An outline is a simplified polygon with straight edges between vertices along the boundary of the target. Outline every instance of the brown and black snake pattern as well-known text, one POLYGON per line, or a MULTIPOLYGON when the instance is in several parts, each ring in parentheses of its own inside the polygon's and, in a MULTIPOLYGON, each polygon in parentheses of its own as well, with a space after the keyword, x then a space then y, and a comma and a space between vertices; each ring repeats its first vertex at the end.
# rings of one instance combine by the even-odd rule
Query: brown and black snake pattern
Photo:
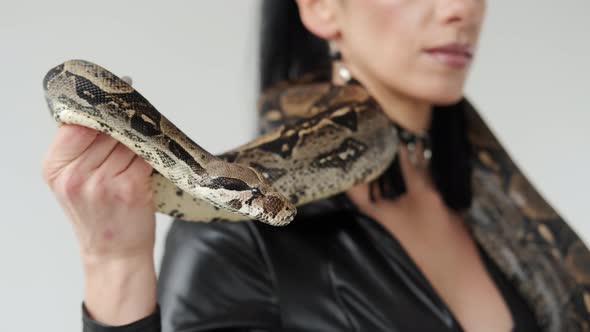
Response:
MULTIPOLYGON (((146 160, 155 159, 166 168, 181 164, 188 165, 190 173, 209 175, 208 188, 237 188, 243 185, 233 179, 242 181, 240 171, 227 176, 209 176, 229 165, 239 165, 253 172, 270 186, 286 196, 294 204, 299 205, 343 191, 355 184, 375 178, 388 166, 397 149, 397 135, 379 107, 360 85, 334 86, 328 83, 315 83, 313 78, 293 83, 282 83, 266 92, 260 99, 261 130, 266 133, 245 145, 218 156, 204 155, 195 159, 193 142, 177 129, 170 129, 170 124, 148 107, 149 103, 130 87, 109 76, 110 88, 124 95, 116 95, 110 90, 98 89, 108 94, 97 104, 97 90, 71 89, 72 77, 62 65, 50 70, 44 82, 46 90, 61 92, 46 97, 55 117, 59 117, 63 109, 76 108, 101 120, 104 115, 119 110, 128 115, 125 125, 119 128, 106 120, 94 127, 110 134, 115 130, 135 148, 146 160), (142 151, 133 145, 159 136, 163 132, 173 133, 161 148, 142 151), (103 107, 105 102, 116 105, 115 109, 103 107), (211 165, 208 160, 221 160, 211 165)), ((514 284, 533 309, 544 330, 554 332, 590 331, 590 254, 586 246, 571 228, 543 198, 516 165, 468 100, 465 111, 468 119, 468 137, 473 150, 472 158, 473 170, 472 182, 474 193, 472 207, 462 215, 475 238, 514 284)), ((154 178, 154 191, 159 198, 161 211, 186 220, 202 221, 219 219, 240 220, 244 219, 187 194, 174 184, 180 181, 169 174, 166 179, 157 173, 154 178)), ((253 196, 224 199, 230 209, 240 209, 253 196)), ((83 62, 83 66, 96 66, 83 62)), ((83 80, 75 77, 74 83, 83 80)))
POLYGON ((256 171, 250 167, 233 163, 228 163, 212 155, 198 145, 161 114, 142 96, 131 86, 107 70, 95 64, 80 60, 70 60, 51 69, 44 78, 43 84, 48 105, 52 115, 57 122, 81 125, 98 130, 113 137, 131 149, 153 166, 156 172, 153 178, 157 207, 161 211, 177 217, 183 214, 183 207, 175 198, 179 189, 199 199, 208 201, 210 205, 218 206, 236 213, 277 225, 289 223, 295 215, 295 207, 282 194, 278 192, 256 171), (162 196, 159 191, 166 192, 173 191, 172 195, 162 196))
POLYGON ((219 156, 212 155, 198 145, 162 115, 130 85, 100 66, 83 60, 70 60, 50 70, 44 80, 45 96, 55 121, 77 124, 96 129, 112 136, 138 154, 154 167, 153 184, 158 211, 190 221, 243 220, 245 216, 275 225, 283 225, 291 221, 295 213, 295 206, 339 193, 356 184, 376 178, 389 164, 395 155, 397 137, 395 129, 362 88, 350 86, 342 87, 319 84, 292 90, 267 101, 272 106, 266 118, 277 117, 283 121, 282 125, 242 146, 219 156))
POLYGON ((590 254, 586 246, 571 228, 543 198, 516 165, 471 104, 466 102, 466 113, 468 117, 468 133, 473 152, 473 172, 472 182, 474 193, 474 199, 471 208, 465 213, 465 219, 477 240, 519 290, 534 310, 538 320, 545 331, 590 331, 590 254))

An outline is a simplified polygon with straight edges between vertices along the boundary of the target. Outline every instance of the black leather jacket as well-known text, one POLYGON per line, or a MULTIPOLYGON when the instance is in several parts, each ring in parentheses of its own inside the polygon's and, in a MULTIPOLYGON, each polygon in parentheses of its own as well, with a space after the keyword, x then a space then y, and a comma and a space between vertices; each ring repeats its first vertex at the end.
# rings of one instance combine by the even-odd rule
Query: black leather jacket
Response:
MULTIPOLYGON (((85 331, 160 331, 160 313, 162 331, 372 331, 462 331, 458 322, 394 237, 374 220, 359 212, 342 194, 335 198, 315 202, 300 208, 297 218, 289 226, 277 228, 257 222, 232 223, 218 222, 207 224, 175 221, 168 235, 159 281, 159 302, 161 311, 131 326, 105 329, 85 316, 85 331)), ((515 331, 537 331, 538 327, 530 309, 490 259, 480 250, 485 263, 509 306, 515 323, 515 331)))

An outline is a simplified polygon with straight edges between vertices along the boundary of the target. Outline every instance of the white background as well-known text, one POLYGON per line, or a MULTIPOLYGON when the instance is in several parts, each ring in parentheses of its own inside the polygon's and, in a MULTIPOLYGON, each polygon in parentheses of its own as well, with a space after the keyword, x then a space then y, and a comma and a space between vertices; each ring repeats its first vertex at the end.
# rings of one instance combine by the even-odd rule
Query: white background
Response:
MULTIPOLYGON (((75 237, 61 210, 40 177, 40 162, 56 129, 44 102, 41 81, 48 69, 68 59, 79 58, 95 62, 118 74, 132 76, 135 87, 172 121, 209 151, 219 153, 249 140, 255 133, 257 22, 258 1, 231 0, 158 2, 138 1, 0 1, 0 206, 3 216, 0 228, 0 329, 4 331, 79 331, 82 281, 75 237)), ((590 226, 587 222, 590 160, 589 108, 590 58, 590 2, 569 0, 559 2, 522 0, 518 1, 488 1, 488 12, 479 49, 467 86, 466 94, 483 115, 517 162, 543 194, 586 241, 590 241, 590 226)), ((159 217, 156 261, 160 258, 163 238, 169 224, 168 217, 159 217)))

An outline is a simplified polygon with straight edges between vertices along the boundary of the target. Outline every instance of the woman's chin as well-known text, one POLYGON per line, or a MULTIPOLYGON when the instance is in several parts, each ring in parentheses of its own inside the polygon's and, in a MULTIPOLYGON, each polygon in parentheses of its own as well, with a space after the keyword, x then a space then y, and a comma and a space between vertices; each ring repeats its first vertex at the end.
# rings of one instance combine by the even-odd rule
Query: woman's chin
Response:
POLYGON ((444 94, 432 96, 429 99, 433 105, 438 106, 449 106, 457 103, 463 99, 464 95, 462 90, 460 93, 446 94, 444 94))
POLYGON ((421 100, 430 104, 438 106, 449 106, 458 103, 464 96, 464 85, 459 82, 447 81, 443 83, 416 86, 409 90, 409 95, 413 95, 415 99, 421 100))

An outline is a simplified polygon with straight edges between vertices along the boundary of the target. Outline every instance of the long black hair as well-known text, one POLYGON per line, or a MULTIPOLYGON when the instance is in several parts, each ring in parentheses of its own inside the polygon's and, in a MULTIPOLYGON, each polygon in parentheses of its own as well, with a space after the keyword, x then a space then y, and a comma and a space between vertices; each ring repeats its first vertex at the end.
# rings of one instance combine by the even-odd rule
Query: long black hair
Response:
MULTIPOLYGON (((302 24, 297 6, 294 0, 263 0, 261 8, 260 39, 260 88, 261 92, 279 82, 289 80, 295 80, 305 73, 314 72, 331 73, 331 62, 328 43, 309 32, 302 24)), ((429 130, 431 140, 432 158, 429 166, 435 186, 448 207, 456 211, 467 209, 471 204, 472 195, 471 178, 470 147, 466 135, 465 100, 464 98, 457 103, 449 106, 433 106, 431 124, 429 130)), ((395 199, 407 190, 402 176, 398 157, 396 157, 390 167, 377 179, 370 183, 370 193, 376 192, 383 198, 395 199)))

